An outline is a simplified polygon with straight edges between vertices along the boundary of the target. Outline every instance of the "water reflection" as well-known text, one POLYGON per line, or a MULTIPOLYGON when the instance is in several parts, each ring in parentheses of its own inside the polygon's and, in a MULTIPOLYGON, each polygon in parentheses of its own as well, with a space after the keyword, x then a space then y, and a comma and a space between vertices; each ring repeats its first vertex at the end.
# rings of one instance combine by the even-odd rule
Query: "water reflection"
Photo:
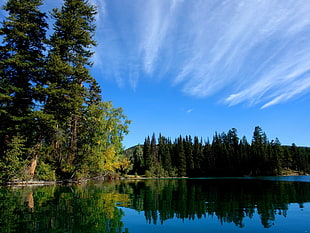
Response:
MULTIPOLYGON (((159 223, 163 224, 166 220, 174 218, 185 219, 200 219, 209 216, 216 216, 221 223, 225 222, 232 223, 239 227, 244 227, 243 221, 245 217, 251 218, 256 214, 260 215, 261 223, 266 229, 274 224, 276 214, 286 217, 288 208, 290 203, 299 203, 300 208, 303 208, 303 203, 310 202, 310 183, 290 182, 284 182, 263 180, 217 179, 215 180, 211 179, 209 180, 153 180, 120 184, 126 187, 132 201, 131 207, 139 211, 144 211, 147 222, 156 224, 159 223)), ((118 188, 122 190, 123 186, 118 188)))
POLYGON ((121 220, 125 213, 116 206, 128 206, 129 199, 127 194, 121 194, 114 190, 114 185, 106 184, 102 186, 91 185, 83 186, 60 186, 12 188, 0 188, 0 232, 107 232, 118 233, 124 231, 124 226, 121 220))
POLYGON ((262 227, 269 228, 276 223, 276 216, 290 217, 289 208, 290 203, 298 203, 300 208, 304 208, 303 203, 310 203, 310 183, 280 181, 240 179, 196 179, 191 180, 156 180, 134 181, 120 181, 96 184, 72 186, 58 186, 11 188, 0 187, 0 232, 105 232, 120 233, 129 231, 124 224, 123 219, 127 210, 132 209, 143 214, 148 224, 165 224, 168 219, 196 220, 207 221, 208 217, 217 218, 220 223, 233 223, 232 226, 247 227, 244 219, 251 219, 255 216, 259 216, 262 227))

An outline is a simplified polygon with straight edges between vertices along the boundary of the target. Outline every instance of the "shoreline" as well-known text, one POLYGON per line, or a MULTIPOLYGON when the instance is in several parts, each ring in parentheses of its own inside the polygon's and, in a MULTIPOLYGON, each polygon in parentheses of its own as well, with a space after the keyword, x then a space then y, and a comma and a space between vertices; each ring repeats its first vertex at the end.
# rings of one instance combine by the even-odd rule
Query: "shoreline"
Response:
MULTIPOLYGON (((0 184, 0 186, 10 186, 8 187, 15 186, 38 186, 59 185, 68 185, 81 184, 85 184, 91 181, 102 181, 123 180, 147 180, 168 179, 183 179, 204 178, 220 178, 218 177, 148 177, 132 175, 127 175, 124 177, 120 177, 111 179, 106 177, 97 177, 85 179, 77 180, 73 180, 51 181, 38 181, 34 180, 26 181, 13 181, 0 184)), ((297 172, 286 172, 286 173, 276 176, 269 176, 271 177, 275 177, 304 176, 309 176, 309 174, 300 174, 297 172)), ((228 178, 237 178, 239 177, 232 176, 228 178)), ((265 177, 263 176, 257 176, 258 177, 265 177)), ((255 176, 251 176, 254 178, 255 176)))

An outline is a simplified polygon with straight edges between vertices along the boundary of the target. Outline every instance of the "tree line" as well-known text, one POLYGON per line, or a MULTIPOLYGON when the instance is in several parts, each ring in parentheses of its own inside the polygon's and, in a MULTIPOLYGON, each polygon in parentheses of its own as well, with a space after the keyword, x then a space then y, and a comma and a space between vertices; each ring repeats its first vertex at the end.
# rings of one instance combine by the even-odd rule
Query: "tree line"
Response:
POLYGON ((132 151, 131 160, 133 164, 132 174, 145 174, 146 176, 173 177, 192 177, 215 176, 250 176, 273 175, 281 175, 284 171, 293 170, 301 174, 305 174, 310 172, 310 148, 298 147, 294 144, 290 146, 282 146, 278 138, 274 140, 269 141, 266 134, 261 127, 257 126, 254 131, 251 143, 248 142, 245 136, 240 139, 235 128, 230 129, 227 133, 215 133, 211 142, 198 137, 185 136, 185 137, 180 136, 173 141, 169 138, 165 137, 160 134, 157 140, 155 134, 150 137, 145 138, 144 144, 136 146, 132 151))
POLYGON ((7 0, 2 9, 8 13, 0 28, 0 76, 0 181, 6 181, 14 179, 31 179, 36 174, 37 178, 45 180, 77 178, 101 175, 112 173, 116 170, 128 166, 129 162, 125 157, 120 157, 123 136, 128 133, 128 121, 121 108, 115 108, 111 102, 102 100, 100 86, 90 73, 90 69, 93 64, 91 58, 93 54, 92 48, 97 45, 94 39, 96 7, 85 0, 64 0, 62 7, 53 9, 50 14, 40 11, 43 0, 7 0), (52 29, 49 28, 48 22, 52 22, 52 29))

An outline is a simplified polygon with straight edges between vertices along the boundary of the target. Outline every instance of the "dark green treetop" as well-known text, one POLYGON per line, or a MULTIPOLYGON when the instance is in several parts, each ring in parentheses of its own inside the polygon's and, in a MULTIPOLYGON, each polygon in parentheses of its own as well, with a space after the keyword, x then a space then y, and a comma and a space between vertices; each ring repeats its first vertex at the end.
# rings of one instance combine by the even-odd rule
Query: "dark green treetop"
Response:
POLYGON ((39 98, 34 90, 35 85, 41 83, 43 75, 44 57, 43 53, 45 49, 44 44, 47 26, 45 13, 40 12, 39 8, 42 4, 42 0, 9 0, 3 8, 8 12, 8 16, 2 24, 0 31, 3 40, 0 52, 1 82, 1 92, 0 105, 2 109, 2 116, 6 121, 7 129, 20 131, 25 130, 24 123, 28 120, 31 109, 39 98), (3 110, 5 107, 5 113, 3 110))

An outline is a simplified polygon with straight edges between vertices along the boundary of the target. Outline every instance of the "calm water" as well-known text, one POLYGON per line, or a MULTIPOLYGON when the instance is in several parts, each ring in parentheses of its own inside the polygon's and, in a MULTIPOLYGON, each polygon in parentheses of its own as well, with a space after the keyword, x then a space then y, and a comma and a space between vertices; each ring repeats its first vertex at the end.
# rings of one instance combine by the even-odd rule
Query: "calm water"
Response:
POLYGON ((119 233, 126 232, 173 232, 177 233, 182 232, 190 233, 201 232, 296 232, 304 233, 310 231, 310 176, 302 177, 268 177, 256 178, 186 179, 131 181, 118 181, 71 186, 26 187, 0 188, 0 232, 115 232, 119 233))

